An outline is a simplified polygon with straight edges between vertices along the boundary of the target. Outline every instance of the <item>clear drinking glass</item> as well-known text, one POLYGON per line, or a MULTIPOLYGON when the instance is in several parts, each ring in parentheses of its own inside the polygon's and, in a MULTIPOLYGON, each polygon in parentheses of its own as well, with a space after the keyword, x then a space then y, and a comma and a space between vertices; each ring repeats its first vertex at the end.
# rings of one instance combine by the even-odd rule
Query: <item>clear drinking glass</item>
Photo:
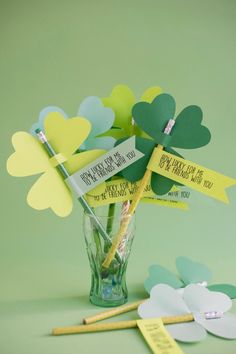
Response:
POLYGON ((94 225, 93 216, 92 216, 84 212, 84 233, 86 245, 91 271, 91 281, 90 300, 93 304, 104 307, 109 307, 122 305, 127 301, 128 295, 126 280, 126 270, 135 230, 134 217, 126 216, 122 216, 120 211, 113 214, 103 215, 99 212, 97 216, 98 217, 103 227, 107 232, 110 241, 104 240, 99 233, 94 225), (108 268, 104 268, 102 264, 105 259, 110 246, 120 227, 121 223, 125 221, 127 217, 130 218, 129 226, 121 241, 118 249, 119 257, 114 258, 108 268))

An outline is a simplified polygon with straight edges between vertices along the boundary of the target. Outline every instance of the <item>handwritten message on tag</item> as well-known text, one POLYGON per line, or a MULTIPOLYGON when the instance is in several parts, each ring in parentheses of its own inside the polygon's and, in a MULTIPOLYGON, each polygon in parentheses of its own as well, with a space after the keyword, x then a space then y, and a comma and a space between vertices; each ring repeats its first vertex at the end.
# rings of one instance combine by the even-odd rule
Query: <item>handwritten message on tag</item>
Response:
POLYGON ((77 190, 77 196, 81 196, 116 174, 139 159, 145 155, 135 148, 135 137, 133 136, 106 153, 82 169, 78 171, 72 175, 66 180, 67 184, 77 190))
POLYGON ((186 160, 166 152, 167 151, 161 151, 156 149, 148 165, 148 169, 187 186, 193 189, 203 193, 214 198, 222 201, 228 204, 228 198, 225 189, 230 186, 236 184, 236 180, 223 175, 219 173, 212 170, 206 168, 188 160, 186 160))
POLYGON ((170 335, 165 328, 163 324, 161 319, 147 319, 143 320, 137 320, 137 323, 140 330, 146 341, 150 347, 154 354, 183 354, 183 352, 174 339, 170 335))

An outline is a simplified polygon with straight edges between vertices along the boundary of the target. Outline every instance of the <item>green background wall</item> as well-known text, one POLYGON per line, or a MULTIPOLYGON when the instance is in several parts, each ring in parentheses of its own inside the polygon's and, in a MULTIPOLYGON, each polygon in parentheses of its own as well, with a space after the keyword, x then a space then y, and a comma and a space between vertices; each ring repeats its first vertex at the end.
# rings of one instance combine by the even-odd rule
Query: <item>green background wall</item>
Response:
MULTIPOLYGON (((236 177, 235 148, 236 114, 235 98, 236 28, 236 0, 166 0, 142 0, 58 1, 0 0, 0 93, 1 127, 0 131, 1 187, 0 285, 1 311, 1 327, 0 350, 1 354, 72 353, 94 354, 121 353, 148 353, 149 349, 136 330, 120 332, 57 338, 47 336, 53 326, 78 323, 82 317, 99 310, 89 304, 87 297, 90 284, 90 274, 82 232, 82 211, 79 204, 75 204, 73 213, 67 219, 60 219, 50 211, 38 212, 28 207, 25 201, 28 190, 37 177, 20 179, 8 176, 5 169, 6 160, 13 150, 10 140, 14 131, 27 130, 37 120, 39 111, 47 105, 59 106, 71 116, 75 116, 80 102, 88 95, 107 96, 115 84, 122 83, 129 85, 138 97, 149 86, 158 85, 176 98, 178 111, 190 104, 200 105, 204 113, 204 122, 212 132, 211 144, 199 150, 183 152, 185 157, 229 176, 236 177)), ((230 204, 226 205, 193 192, 188 212, 150 205, 140 205, 137 214, 137 231, 127 275, 131 300, 144 297, 143 283, 149 265, 157 262, 175 271, 175 256, 185 255, 207 264, 213 270, 213 282, 236 282, 235 270, 236 232, 235 220, 236 200, 236 187, 229 189, 230 204)), ((182 346, 186 353, 234 353, 236 348, 235 342, 226 341, 210 336, 204 343, 182 346)), ((135 317, 134 313, 122 318, 135 317)))

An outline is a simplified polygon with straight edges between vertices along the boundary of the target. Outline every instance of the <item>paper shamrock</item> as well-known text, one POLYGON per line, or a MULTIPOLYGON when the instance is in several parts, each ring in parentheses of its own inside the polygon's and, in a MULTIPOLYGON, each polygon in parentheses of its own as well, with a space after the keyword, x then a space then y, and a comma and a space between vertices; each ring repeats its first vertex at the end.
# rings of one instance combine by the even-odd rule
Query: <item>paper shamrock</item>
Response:
POLYGON ((9 158, 7 162, 7 169, 9 173, 14 176, 29 176, 41 173, 42 174, 32 187, 27 196, 27 201, 30 206, 38 210, 42 210, 50 208, 59 216, 63 217, 69 215, 72 209, 72 197, 69 189, 60 174, 55 167, 59 164, 58 160, 63 161, 66 168, 70 174, 80 169, 104 153, 104 150, 94 150, 76 154, 74 153, 88 136, 91 128, 90 124, 86 119, 78 117, 66 119, 58 112, 49 112, 47 116, 44 120, 44 130, 48 140, 49 140, 57 153, 57 158, 50 158, 41 145, 35 137, 25 132, 18 132, 13 135, 12 141, 15 151, 9 158))
MULTIPOLYGON (((113 88, 110 96, 102 99, 103 103, 106 107, 110 107, 114 111, 115 115, 114 127, 105 134, 112 136, 117 139, 125 137, 130 136, 134 133, 137 135, 143 135, 143 133, 138 127, 132 124, 132 109, 136 101, 135 96, 131 89, 125 85, 118 85, 113 88)), ((160 87, 155 86, 149 88, 145 91, 141 97, 141 101, 150 102, 158 95, 162 92, 160 87)))
MULTIPOLYGON (((137 137, 136 144, 137 148, 145 154, 145 157, 135 163, 130 167, 122 171, 122 176, 131 182, 134 182, 142 178, 145 172, 154 148, 158 144, 164 146, 164 150, 174 155, 181 157, 183 157, 171 148, 171 146, 180 148, 191 149, 197 148, 206 145, 210 140, 210 132, 206 127, 201 125, 202 119, 202 110, 197 106, 189 106, 182 110, 177 117, 172 133, 168 135, 163 132, 169 120, 174 118, 175 112, 175 100, 170 94, 160 94, 150 103, 144 102, 140 102, 134 105, 132 112, 133 114, 133 118, 138 126, 152 138, 152 140, 137 137)), ((167 193, 171 189, 174 184, 180 184, 168 178, 153 172, 151 179, 151 186, 154 192, 158 195, 162 195, 167 193)), ((116 143, 119 144, 120 140, 116 143)))
POLYGON ((103 133, 107 132, 112 126, 115 118, 115 114, 111 108, 104 107, 103 103, 100 98, 94 96, 90 96, 83 100, 80 106, 78 111, 78 115, 85 118, 90 121, 91 125, 91 129, 90 133, 88 137, 80 147, 80 149, 88 150, 97 148, 102 149, 108 150, 112 148, 116 140, 111 136, 106 136, 98 137, 103 133))
POLYGON ((228 312, 232 306, 232 302, 228 296, 224 294, 216 292, 212 292, 202 286, 194 284, 189 285, 185 288, 182 297, 177 290, 165 284, 160 284, 151 289, 150 298, 139 306, 138 311, 141 318, 150 318, 170 316, 177 316, 189 313, 194 314, 194 321, 192 322, 166 325, 168 332, 177 340, 185 342, 193 342, 200 341, 206 338, 207 331, 217 336, 229 339, 236 339, 236 316, 228 312))
MULTIPOLYGON (((111 149, 113 147, 116 140, 112 137, 99 137, 99 135, 105 132, 111 128, 113 124, 115 118, 114 113, 111 108, 105 108, 100 98, 93 96, 89 96, 83 100, 79 107, 77 116, 87 119, 91 124, 91 129, 89 134, 84 143, 80 145, 80 150, 102 149, 107 150, 111 149)), ((68 116, 60 107, 53 106, 46 107, 40 112, 38 122, 34 123, 30 129, 30 133, 35 136, 35 131, 38 127, 44 132, 44 121, 49 113, 56 112, 60 113, 64 118, 68 118, 68 116)))
POLYGON ((176 258, 176 267, 179 273, 179 277, 174 274, 167 269, 159 265, 153 265, 149 267, 149 277, 144 281, 144 286, 149 294, 151 290, 155 285, 163 283, 167 284, 176 289, 182 288, 189 284, 196 283, 201 284, 205 286, 210 290, 221 292, 227 294, 231 299, 236 298, 236 286, 229 284, 225 284, 207 285, 212 276, 211 272, 207 266, 201 263, 195 262, 190 259, 186 257, 181 256, 176 258))
POLYGON ((67 114, 59 107, 55 106, 47 106, 40 111, 38 121, 31 126, 30 131, 31 135, 36 136, 35 130, 39 128, 40 130, 44 132, 44 121, 48 114, 54 112, 60 113, 64 118, 68 118, 67 114))

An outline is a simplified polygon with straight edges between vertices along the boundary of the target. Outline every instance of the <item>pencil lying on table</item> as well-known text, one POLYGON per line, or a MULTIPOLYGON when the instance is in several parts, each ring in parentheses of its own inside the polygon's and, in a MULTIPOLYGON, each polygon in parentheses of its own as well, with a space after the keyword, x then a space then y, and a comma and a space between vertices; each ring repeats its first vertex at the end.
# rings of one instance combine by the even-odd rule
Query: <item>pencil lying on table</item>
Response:
POLYGON ((141 300, 128 304, 111 309, 101 312, 93 316, 88 317, 83 319, 83 323, 88 325, 89 324, 93 323, 112 317, 137 309, 139 305, 145 301, 145 299, 141 300))
MULTIPOLYGON (((55 335, 76 334, 83 333, 96 332, 116 330, 123 329, 134 328, 138 327, 138 323, 137 325, 138 320, 131 320, 127 321, 121 321, 108 323, 104 323, 85 325, 72 326, 68 327, 63 327, 55 328, 52 330, 52 334, 55 335)), ((188 322, 194 321, 194 317, 193 314, 190 313, 176 316, 171 316, 163 317, 161 318, 164 325, 165 324, 170 324, 188 322)))

